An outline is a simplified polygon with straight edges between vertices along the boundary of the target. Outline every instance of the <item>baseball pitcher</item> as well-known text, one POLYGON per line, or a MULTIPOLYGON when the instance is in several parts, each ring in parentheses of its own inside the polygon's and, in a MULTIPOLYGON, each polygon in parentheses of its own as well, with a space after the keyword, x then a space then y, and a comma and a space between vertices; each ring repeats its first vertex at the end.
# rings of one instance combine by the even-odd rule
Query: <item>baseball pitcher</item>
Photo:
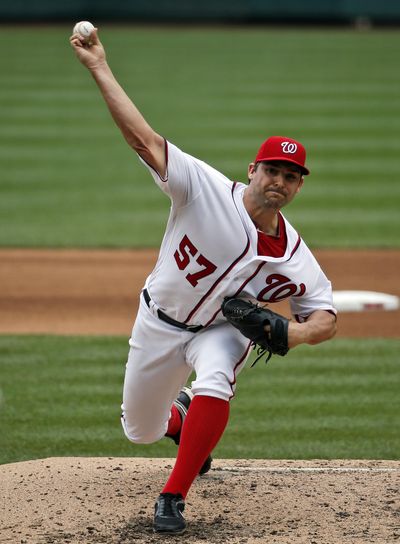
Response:
POLYGON ((300 192, 307 171, 305 147, 291 138, 272 136, 264 142, 248 168, 248 184, 235 183, 206 163, 187 154, 152 129, 116 80, 106 60, 105 52, 95 28, 88 42, 78 33, 71 35, 70 42, 78 58, 92 75, 116 124, 159 188, 171 201, 170 215, 156 265, 146 281, 140 296, 140 306, 132 332, 123 392, 122 425, 127 438, 134 443, 152 443, 167 435, 179 445, 175 465, 155 504, 154 530, 159 533, 180 534, 187 528, 183 513, 186 495, 197 475, 206 473, 211 467, 211 453, 220 439, 228 422, 230 401, 235 392, 236 380, 245 364, 252 346, 258 345, 269 353, 283 355, 300 343, 316 344, 329 339, 335 334, 336 311, 333 307, 331 285, 307 246, 280 211, 300 192), (290 297, 294 319, 290 321, 262 306, 290 297), (193 370, 196 377, 190 387, 184 387, 193 370))

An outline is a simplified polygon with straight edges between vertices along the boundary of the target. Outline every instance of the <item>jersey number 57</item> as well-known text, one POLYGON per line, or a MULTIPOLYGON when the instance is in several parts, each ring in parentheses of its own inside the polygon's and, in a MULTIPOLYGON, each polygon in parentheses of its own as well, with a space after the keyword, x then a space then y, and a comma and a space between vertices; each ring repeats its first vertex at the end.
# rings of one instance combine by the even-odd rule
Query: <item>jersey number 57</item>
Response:
POLYGON ((210 261, 203 255, 198 250, 186 235, 184 236, 179 244, 179 248, 175 251, 174 256, 176 262, 179 270, 185 270, 191 261, 195 260, 195 262, 201 267, 196 273, 189 273, 185 276, 188 282, 194 287, 197 285, 199 280, 211 274, 216 270, 217 266, 210 261))

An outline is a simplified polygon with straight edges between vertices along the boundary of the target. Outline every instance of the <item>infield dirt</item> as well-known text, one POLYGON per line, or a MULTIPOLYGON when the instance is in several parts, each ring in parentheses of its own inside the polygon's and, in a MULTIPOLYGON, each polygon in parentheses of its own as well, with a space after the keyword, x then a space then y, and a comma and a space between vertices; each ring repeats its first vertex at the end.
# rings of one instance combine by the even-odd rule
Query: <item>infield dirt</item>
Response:
MULTIPOLYGON (((138 305, 138 296, 146 278, 156 262, 157 252, 152 250, 90 250, 35 250, 11 249, 0 251, 0 297, 2 308, 0 315, 0 333, 44 333, 67 334, 122 335, 129 337, 138 305)), ((314 252, 336 290, 352 289, 378 291, 400 296, 400 250, 377 251, 341 251, 319 250, 314 252)), ((371 312, 340 314, 338 322, 338 337, 400 337, 400 312, 371 311, 371 312)), ((283 303, 273 304, 273 309, 289 316, 288 304, 283 303)))

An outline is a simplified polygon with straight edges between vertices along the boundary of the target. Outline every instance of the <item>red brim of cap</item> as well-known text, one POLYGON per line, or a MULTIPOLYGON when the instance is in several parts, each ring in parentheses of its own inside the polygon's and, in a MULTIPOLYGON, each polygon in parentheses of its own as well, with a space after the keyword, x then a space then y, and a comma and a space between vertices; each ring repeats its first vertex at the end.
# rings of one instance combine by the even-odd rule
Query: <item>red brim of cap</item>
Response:
POLYGON ((301 170, 303 175, 309 175, 310 171, 304 166, 300 163, 294 160, 288 158, 286 157, 278 156, 276 157, 260 158, 259 157, 257 162, 261 162, 264 161, 268 162, 271 161, 275 161, 288 162, 294 164, 300 168, 301 170))

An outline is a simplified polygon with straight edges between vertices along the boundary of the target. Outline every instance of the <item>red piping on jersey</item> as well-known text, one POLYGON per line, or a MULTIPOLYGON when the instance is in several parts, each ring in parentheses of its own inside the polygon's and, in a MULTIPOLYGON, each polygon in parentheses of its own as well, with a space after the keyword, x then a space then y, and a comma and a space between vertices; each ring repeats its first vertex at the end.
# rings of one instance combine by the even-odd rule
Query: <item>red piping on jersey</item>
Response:
POLYGON ((216 281, 198 303, 190 313, 184 322, 186 324, 191 318, 194 314, 217 286, 223 279, 236 265, 244 256, 248 252, 250 245, 250 240, 247 235, 247 243, 245 248, 241 255, 234 261, 216 281))
POLYGON ((154 171, 162 182, 166 183, 168 180, 168 148, 167 141, 164 137, 164 147, 166 166, 166 177, 165 179, 161 177, 160 173, 139 154, 141 158, 148 166, 150 168, 154 171))
MULTIPOLYGON (((246 232, 247 242, 246 247, 242 253, 237 257, 225 271, 216 281, 193 309, 184 321, 185 325, 192 317, 204 302, 214 290, 217 286, 245 255, 248 251, 250 247, 250 240, 248 235, 246 232)), ((232 187, 231 194, 233 199, 233 193, 236 185, 236 181, 232 187)), ((235 206, 236 208, 236 204, 234 201, 235 206)))
POLYGON ((243 361, 247 356, 249 351, 252 344, 252 342, 250 341, 243 355, 237 363, 233 369, 234 377, 233 381, 230 381, 230 385, 232 392, 232 394, 229 398, 230 401, 234 396, 233 386, 235 385, 236 381, 236 372, 237 368, 241 365, 243 361))
MULTIPOLYGON (((239 294, 249 282, 250 281, 257 275, 259 271, 266 263, 265 261, 261 263, 260 263, 253 274, 248 278, 243 283, 233 296, 233 297, 237 297, 239 294)), ((214 321, 221 309, 218 309, 217 311, 207 323, 205 326, 206 327, 208 326, 214 321)))
POLYGON ((299 234, 298 239, 295 246, 292 251, 288 260, 290 260, 294 254, 297 250, 300 244, 301 240, 301 238, 299 234))
POLYGON ((265 261, 261 263, 260 263, 253 274, 243 283, 235 294, 235 297, 239 295, 240 293, 249 282, 250 281, 257 275, 260 270, 267 262, 265 261))

